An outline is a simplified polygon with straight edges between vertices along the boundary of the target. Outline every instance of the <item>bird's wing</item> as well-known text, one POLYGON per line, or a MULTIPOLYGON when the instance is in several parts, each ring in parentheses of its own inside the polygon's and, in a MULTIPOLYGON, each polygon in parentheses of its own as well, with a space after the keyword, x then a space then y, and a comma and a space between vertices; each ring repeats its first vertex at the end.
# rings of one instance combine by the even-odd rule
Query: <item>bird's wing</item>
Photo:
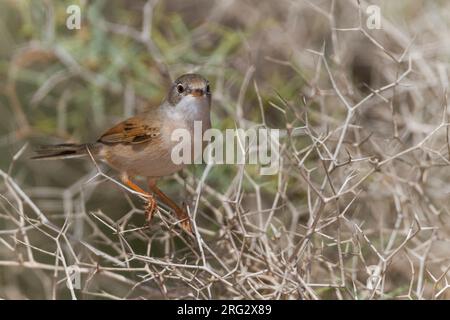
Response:
POLYGON ((156 119, 152 119, 152 121, 148 121, 148 117, 140 116, 135 116, 124 121, 116 125, 103 134, 97 141, 106 144, 114 144, 118 143, 127 144, 137 144, 150 141, 160 136, 160 122, 156 119))

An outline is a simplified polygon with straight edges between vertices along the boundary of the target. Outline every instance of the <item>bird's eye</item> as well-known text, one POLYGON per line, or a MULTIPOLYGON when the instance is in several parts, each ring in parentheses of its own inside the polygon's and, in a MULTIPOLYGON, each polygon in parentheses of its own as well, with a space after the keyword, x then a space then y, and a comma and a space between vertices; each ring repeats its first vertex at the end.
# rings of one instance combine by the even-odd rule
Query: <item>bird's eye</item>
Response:
POLYGON ((182 84, 178 84, 176 88, 177 88, 177 92, 181 94, 182 93, 186 90, 185 89, 183 85, 182 84))
POLYGON ((206 87, 206 92, 209 93, 210 93, 210 87, 209 83, 206 87))

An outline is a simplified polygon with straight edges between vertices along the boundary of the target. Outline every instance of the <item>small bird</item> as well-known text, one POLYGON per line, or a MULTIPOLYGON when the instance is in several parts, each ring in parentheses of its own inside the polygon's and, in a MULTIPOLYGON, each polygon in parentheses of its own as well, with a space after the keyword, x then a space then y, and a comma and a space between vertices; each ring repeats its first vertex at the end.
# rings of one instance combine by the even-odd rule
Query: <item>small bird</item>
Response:
MULTIPOLYGON (((129 187, 147 198, 147 204, 145 209, 146 221, 150 221, 156 209, 155 195, 173 210, 180 221, 181 227, 186 231, 192 233, 192 227, 188 214, 156 186, 157 180, 161 177, 170 175, 182 169, 186 164, 175 164, 171 157, 172 148, 178 143, 171 139, 172 132, 177 129, 186 129, 190 133, 191 145, 194 145, 194 121, 201 121, 203 133, 211 127, 210 115, 211 95, 209 82, 199 74, 184 74, 174 81, 165 100, 157 108, 150 108, 146 111, 117 124, 104 133, 96 142, 83 144, 63 144, 42 146, 31 159, 53 159, 76 158, 90 155, 95 159, 104 162, 119 172, 122 182, 129 187), (136 176, 146 177, 150 192, 145 191, 131 180, 136 176)), ((201 142, 203 148, 206 146, 201 142)))

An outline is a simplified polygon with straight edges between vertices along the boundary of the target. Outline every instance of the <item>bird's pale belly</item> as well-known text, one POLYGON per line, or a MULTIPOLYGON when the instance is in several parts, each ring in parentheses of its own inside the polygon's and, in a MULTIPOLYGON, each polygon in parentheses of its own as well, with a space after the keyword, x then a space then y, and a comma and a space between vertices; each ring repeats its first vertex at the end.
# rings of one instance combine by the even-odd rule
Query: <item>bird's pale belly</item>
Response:
POLYGON ((123 145, 123 144, 105 147, 100 154, 104 161, 109 165, 120 172, 124 172, 132 176, 136 175, 148 177, 160 177, 173 174, 185 167, 185 164, 175 164, 172 160, 171 154, 172 150, 172 146, 170 144, 160 143, 143 143, 145 144, 131 145, 123 145))

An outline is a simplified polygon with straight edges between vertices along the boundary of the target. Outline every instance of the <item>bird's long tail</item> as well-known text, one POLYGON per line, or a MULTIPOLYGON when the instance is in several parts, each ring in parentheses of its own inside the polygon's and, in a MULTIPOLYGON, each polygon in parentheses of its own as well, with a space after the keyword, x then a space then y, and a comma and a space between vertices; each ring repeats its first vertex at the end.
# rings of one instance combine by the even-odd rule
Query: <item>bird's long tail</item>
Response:
POLYGON ((88 148, 91 153, 95 153, 97 149, 97 144, 69 144, 65 143, 67 144, 47 145, 41 146, 35 150, 35 155, 30 158, 33 159, 59 159, 76 158, 83 157, 88 155, 88 148))

